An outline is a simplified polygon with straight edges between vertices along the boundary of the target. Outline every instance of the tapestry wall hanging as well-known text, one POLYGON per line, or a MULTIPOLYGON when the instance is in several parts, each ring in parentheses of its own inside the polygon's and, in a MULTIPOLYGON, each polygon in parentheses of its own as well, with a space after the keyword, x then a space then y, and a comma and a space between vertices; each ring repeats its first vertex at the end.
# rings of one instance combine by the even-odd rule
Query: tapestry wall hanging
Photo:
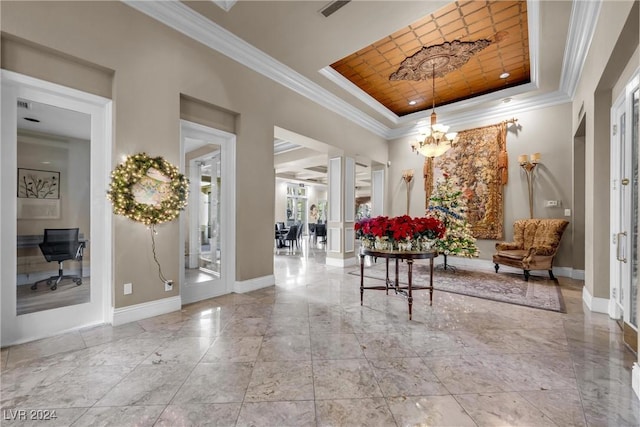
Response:
POLYGON ((458 132, 458 142, 443 155, 433 160, 429 158, 425 158, 424 171, 426 202, 427 208, 435 181, 446 173, 457 180, 467 200, 467 221, 471 226, 472 233, 475 238, 498 240, 503 239, 503 187, 507 182, 507 162, 506 141, 507 122, 458 132))

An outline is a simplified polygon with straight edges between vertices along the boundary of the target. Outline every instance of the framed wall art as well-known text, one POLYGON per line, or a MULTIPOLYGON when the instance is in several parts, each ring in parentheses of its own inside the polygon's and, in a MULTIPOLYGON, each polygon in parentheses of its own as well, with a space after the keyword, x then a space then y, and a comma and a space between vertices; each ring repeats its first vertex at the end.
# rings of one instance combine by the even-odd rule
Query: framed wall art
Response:
POLYGON ((52 171, 18 168, 18 173, 17 198, 43 199, 60 199, 60 172, 52 171))

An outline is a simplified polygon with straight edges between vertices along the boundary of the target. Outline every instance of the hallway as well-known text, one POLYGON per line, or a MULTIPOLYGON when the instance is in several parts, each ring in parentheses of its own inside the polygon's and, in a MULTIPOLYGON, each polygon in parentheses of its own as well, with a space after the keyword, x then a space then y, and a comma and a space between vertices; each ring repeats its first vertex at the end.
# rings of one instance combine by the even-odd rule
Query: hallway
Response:
POLYGON ((426 306, 427 292, 418 292, 414 307, 414 321, 407 320, 406 300, 379 292, 367 292, 363 308, 359 303, 359 277, 347 273, 357 267, 343 269, 324 265, 324 249, 307 248, 294 254, 284 252, 274 255, 276 286, 245 294, 233 294, 185 306, 182 311, 116 327, 105 326, 59 336, 2 350, 2 395, 3 425, 25 425, 7 419, 14 409, 54 409, 57 419, 50 425, 229 425, 286 426, 362 425, 399 426, 416 424, 470 426, 628 426, 640 424, 640 403, 631 388, 632 353, 623 348, 619 327, 605 315, 582 311, 582 282, 559 278, 568 314, 545 311, 435 291, 433 307, 426 306))

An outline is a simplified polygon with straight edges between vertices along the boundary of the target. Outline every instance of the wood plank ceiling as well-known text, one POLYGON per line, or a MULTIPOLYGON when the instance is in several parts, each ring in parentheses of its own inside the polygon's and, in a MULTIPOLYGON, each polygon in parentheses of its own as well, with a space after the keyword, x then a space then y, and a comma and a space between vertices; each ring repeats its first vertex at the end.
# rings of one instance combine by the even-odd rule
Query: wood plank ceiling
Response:
POLYGON ((530 71, 526 1, 500 1, 460 1, 450 4, 404 28, 340 60, 331 65, 335 70, 390 110, 399 116, 430 109, 434 100, 431 74, 435 70, 435 106, 444 105, 498 90, 530 82, 530 71), (413 57, 407 61, 415 66, 407 72, 406 66, 400 73, 417 80, 390 80, 390 76, 398 70, 406 59, 413 57), (510 74, 505 79, 499 76, 505 72, 510 74))

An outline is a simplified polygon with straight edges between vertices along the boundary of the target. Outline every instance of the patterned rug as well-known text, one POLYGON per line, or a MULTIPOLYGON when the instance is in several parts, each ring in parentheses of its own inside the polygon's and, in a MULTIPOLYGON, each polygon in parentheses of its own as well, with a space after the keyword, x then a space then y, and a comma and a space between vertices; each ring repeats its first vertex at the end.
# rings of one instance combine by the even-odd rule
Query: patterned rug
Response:
MULTIPOLYGON (((498 273, 481 271, 473 271, 457 268, 455 272, 451 270, 436 269, 434 273, 434 290, 454 293, 491 300, 526 306, 541 309, 559 312, 566 312, 563 298, 557 282, 541 276, 530 276, 529 281, 525 282, 522 275, 502 272, 498 273)), ((413 285, 429 285, 429 265, 414 263, 413 274, 413 285)), ((369 278, 385 280, 385 260, 380 260, 372 267, 365 267, 364 276, 369 278)), ((402 285, 407 283, 407 264, 401 261, 399 269, 399 280, 402 285)), ((389 261, 390 279, 395 275, 395 267, 393 261, 389 261)), ((358 269, 349 273, 359 276, 360 272, 359 266, 358 269)))

